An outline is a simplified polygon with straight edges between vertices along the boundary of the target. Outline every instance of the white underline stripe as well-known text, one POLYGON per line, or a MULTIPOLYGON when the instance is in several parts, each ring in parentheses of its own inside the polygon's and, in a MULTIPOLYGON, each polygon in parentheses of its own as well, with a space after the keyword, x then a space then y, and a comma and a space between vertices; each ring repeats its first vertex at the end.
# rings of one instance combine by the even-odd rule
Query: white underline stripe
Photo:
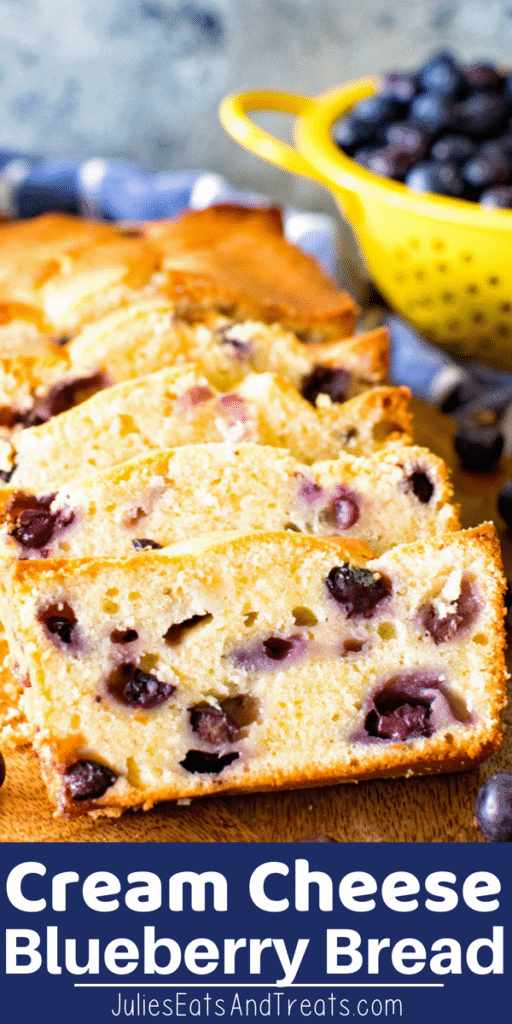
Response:
POLYGON ((279 985, 275 983, 189 983, 185 982, 179 983, 121 983, 74 983, 74 987, 87 988, 185 988, 283 988, 287 989, 294 988, 413 988, 443 988, 445 983, 306 983, 292 983, 288 985, 279 985))

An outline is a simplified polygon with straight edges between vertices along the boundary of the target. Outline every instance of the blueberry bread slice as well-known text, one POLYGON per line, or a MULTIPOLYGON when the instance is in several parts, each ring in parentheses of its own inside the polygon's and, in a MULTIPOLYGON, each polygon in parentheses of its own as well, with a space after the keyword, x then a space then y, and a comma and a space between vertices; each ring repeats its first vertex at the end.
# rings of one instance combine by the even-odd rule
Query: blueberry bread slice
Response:
POLYGON ((271 374, 250 374, 236 391, 219 394, 191 364, 180 368, 167 369, 102 390, 89 399, 42 424, 22 431, 0 444, 0 469, 3 481, 12 487, 32 494, 47 495, 62 484, 153 450, 200 442, 239 442, 244 440, 288 448, 297 458, 307 462, 334 457, 345 448, 353 452, 373 450, 397 438, 410 441, 409 393, 407 389, 377 388, 336 406, 324 395, 327 408, 314 408, 287 382, 271 374))
POLYGON ((49 498, 12 490, 0 492, 0 556, 21 558, 103 556, 123 557, 148 547, 161 547, 204 533, 231 530, 289 530, 323 536, 355 536, 365 541, 377 555, 393 546, 457 529, 459 524, 445 464, 425 449, 397 444, 386 451, 365 458, 343 454, 336 460, 306 466, 284 450, 248 443, 236 445, 198 444, 150 454, 99 472, 86 479, 66 485, 49 498))
POLYGON ((505 702, 503 578, 496 535, 491 523, 479 528, 396 548, 375 560, 362 542, 285 533, 216 534, 159 551, 148 550, 128 559, 8 560, 2 578, 1 611, 18 674, 26 685, 24 703, 50 796, 61 815, 118 814, 126 807, 149 807, 159 800, 333 783, 342 781, 463 769, 481 761, 500 745, 500 712, 505 702))
POLYGON ((286 447, 298 458, 308 463, 319 460, 335 458, 342 450, 357 455, 371 454, 397 441, 412 442, 412 416, 410 410, 410 391, 404 387, 391 388, 383 386, 372 388, 344 403, 334 403, 326 393, 318 395, 315 407, 301 397, 291 383, 275 373, 248 374, 237 388, 236 393, 245 401, 255 403, 265 417, 269 443, 277 447, 286 447))
POLYGON ((0 295, 3 303, 17 302, 38 311, 54 331, 72 333, 103 314, 145 294, 163 293, 177 302, 180 312, 214 309, 245 320, 248 316, 271 322, 278 321, 314 340, 351 335, 357 310, 352 300, 320 269, 315 261, 285 240, 279 211, 230 206, 190 211, 172 221, 154 222, 138 227, 88 220, 56 212, 0 226, 0 295))
POLYGON ((64 347, 42 334, 36 340, 8 348, 0 336, 0 426, 4 430, 40 423, 76 404, 102 388, 171 366, 194 362, 216 389, 228 391, 252 371, 279 373, 291 382, 314 405, 319 394, 327 393, 334 402, 341 402, 384 380, 387 371, 389 346, 386 329, 381 329, 350 339, 307 347, 293 335, 279 326, 251 322, 236 324, 211 314, 207 321, 191 325, 174 317, 174 305, 165 299, 147 299, 124 306, 89 325, 64 347))
POLYGON ((8 348, 0 339, 0 426, 2 432, 38 424, 71 407, 102 388, 171 366, 194 362, 216 389, 228 391, 253 370, 277 372, 289 379, 313 406, 319 394, 327 393, 333 402, 341 402, 382 381, 386 375, 389 345, 385 328, 339 342, 306 346, 279 326, 249 322, 235 325, 218 316, 209 316, 209 322, 192 325, 174 318, 172 304, 166 299, 148 299, 125 306, 89 325, 65 346, 41 335, 29 342, 8 348))
POLYGON ((389 345, 386 328, 382 328, 351 338, 307 346, 278 324, 270 325, 252 320, 238 322, 213 314, 206 315, 198 322, 189 323, 176 316, 176 303, 162 298, 148 298, 121 308, 85 327, 68 345, 69 358, 79 366, 93 366, 108 374, 113 383, 148 373, 183 360, 197 362, 214 386, 223 391, 231 388, 250 372, 275 372, 286 378, 313 403, 319 393, 325 392, 335 401, 342 401, 368 386, 382 382, 388 373, 389 345))
POLYGON ((285 239, 281 214, 277 208, 251 208, 229 204, 221 204, 201 210, 188 210, 171 220, 142 224, 144 236, 160 253, 160 272, 153 285, 174 299, 183 314, 208 309, 224 312, 238 319, 252 318, 269 322, 277 322, 298 333, 305 340, 314 342, 352 334, 357 308, 351 298, 322 270, 314 259, 285 239))

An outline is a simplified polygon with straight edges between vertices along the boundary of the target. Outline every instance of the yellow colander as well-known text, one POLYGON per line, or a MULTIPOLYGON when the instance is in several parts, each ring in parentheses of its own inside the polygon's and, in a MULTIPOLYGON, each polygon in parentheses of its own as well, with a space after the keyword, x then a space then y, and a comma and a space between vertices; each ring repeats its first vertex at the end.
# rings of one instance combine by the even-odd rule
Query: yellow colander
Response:
POLYGON ((412 192, 403 184, 376 177, 342 152, 332 139, 332 125, 359 100, 377 91, 378 79, 365 78, 313 98, 274 91, 254 91, 229 95, 220 104, 220 119, 227 132, 248 150, 286 170, 316 179, 330 189, 341 210, 351 224, 375 284, 390 305, 412 323, 426 337, 456 354, 512 370, 512 211, 485 208, 471 202, 412 192), (294 125, 295 149, 259 128, 247 116, 248 111, 279 111, 297 115, 294 125))

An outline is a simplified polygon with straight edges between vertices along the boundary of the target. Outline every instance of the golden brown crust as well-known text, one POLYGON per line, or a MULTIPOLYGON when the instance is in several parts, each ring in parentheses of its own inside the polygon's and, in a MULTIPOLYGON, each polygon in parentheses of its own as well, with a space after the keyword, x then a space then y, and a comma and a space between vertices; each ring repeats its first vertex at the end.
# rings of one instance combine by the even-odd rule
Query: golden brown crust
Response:
MULTIPOLYGON (((406 443, 412 441, 413 429, 413 418, 410 406, 411 394, 409 389, 403 386, 397 388, 382 386, 370 389, 340 405, 327 405, 318 400, 317 411, 321 421, 327 426, 339 422, 342 416, 347 422, 359 424, 361 436, 369 425, 374 449, 395 441, 406 443)), ((354 451, 357 447, 357 437, 354 441, 354 451)), ((370 451, 367 445, 365 453, 370 451)))
POLYGON ((307 346, 307 353, 312 361, 326 366, 333 367, 340 365, 361 377, 376 384, 386 380, 389 369, 390 350, 388 329, 384 327, 380 327, 372 331, 339 341, 320 344, 311 344, 307 346))
POLYGON ((254 318, 280 322, 300 332, 344 336, 351 335, 355 323, 356 307, 350 298, 318 267, 317 263, 285 240, 280 214, 276 209, 252 209, 225 204, 198 211, 188 211, 173 220, 145 224, 145 233, 161 254, 161 268, 167 279, 158 286, 183 303, 183 308, 201 307, 223 309, 240 318, 254 318))
MULTIPOLYGON (((250 551, 254 543, 254 532, 225 531, 214 534, 205 534, 169 547, 159 552, 151 552, 152 561, 163 566, 180 566, 193 565, 196 558, 203 552, 213 552, 220 558, 224 554, 237 554, 250 551)), ((305 534, 284 533, 273 531, 258 531, 257 542, 263 546, 267 542, 284 542, 291 548, 295 547, 297 560, 310 552, 336 552, 336 557, 363 566, 374 554, 365 542, 357 538, 328 537, 315 537, 305 534)), ((38 580, 46 574, 54 582, 66 577, 74 566, 92 579, 118 559, 106 557, 92 559, 85 557, 75 559, 61 558, 13 561, 9 566, 9 578, 23 587, 31 588, 31 581, 38 580)), ((122 560, 127 567, 140 565, 140 558, 135 553, 131 559, 122 560)))
POLYGON ((224 205, 200 211, 188 211, 175 220, 148 223, 138 232, 123 231, 122 226, 85 220, 62 214, 46 214, 29 220, 10 222, 0 227, 0 298, 6 303, 20 303, 39 311, 53 331, 71 331, 130 300, 152 280, 152 289, 171 296, 181 310, 190 314, 202 308, 232 312, 239 318, 253 318, 279 322, 306 334, 311 340, 352 334, 357 307, 318 266, 316 262, 285 240, 279 211, 224 205))
POLYGON ((41 312, 38 308, 24 303, 6 300, 8 301, 0 301, 0 327, 4 327, 7 325, 17 321, 31 323, 36 327, 39 333, 44 334, 50 333, 51 327, 45 320, 41 312))
POLYGON ((37 308, 54 331, 74 331, 82 324, 126 301, 138 290, 147 284, 158 267, 158 256, 151 246, 140 237, 126 237, 118 225, 89 221, 62 214, 47 214, 28 220, 9 223, 0 229, 0 297, 6 301, 25 304, 37 308))

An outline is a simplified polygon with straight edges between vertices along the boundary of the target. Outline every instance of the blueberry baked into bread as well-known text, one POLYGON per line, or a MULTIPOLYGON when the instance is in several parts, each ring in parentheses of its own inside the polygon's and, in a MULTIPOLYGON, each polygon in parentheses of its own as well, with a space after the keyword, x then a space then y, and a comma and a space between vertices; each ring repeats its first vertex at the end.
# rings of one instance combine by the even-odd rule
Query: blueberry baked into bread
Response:
POLYGON ((159 551, 146 550, 130 558, 7 561, 2 577, 1 611, 17 673, 26 683, 24 702, 27 717, 36 729, 34 744, 52 800, 61 815, 118 815, 125 807, 149 807, 160 800, 458 769, 478 763, 499 745, 506 674, 503 653, 503 579, 495 530, 487 523, 481 528, 396 547, 376 560, 363 542, 282 532, 209 535, 159 551))
POLYGON ((458 514, 451 502, 451 489, 444 462, 425 449, 396 443, 381 453, 361 458, 343 452, 336 460, 303 465, 286 450, 250 443, 231 445, 214 443, 189 445, 140 457, 66 485, 52 495, 41 496, 8 489, 0 492, 0 556, 19 558, 128 556, 147 547, 158 548, 205 533, 232 530, 286 530, 323 536, 355 536, 365 541, 377 555, 397 544, 442 534, 459 527, 458 514))

